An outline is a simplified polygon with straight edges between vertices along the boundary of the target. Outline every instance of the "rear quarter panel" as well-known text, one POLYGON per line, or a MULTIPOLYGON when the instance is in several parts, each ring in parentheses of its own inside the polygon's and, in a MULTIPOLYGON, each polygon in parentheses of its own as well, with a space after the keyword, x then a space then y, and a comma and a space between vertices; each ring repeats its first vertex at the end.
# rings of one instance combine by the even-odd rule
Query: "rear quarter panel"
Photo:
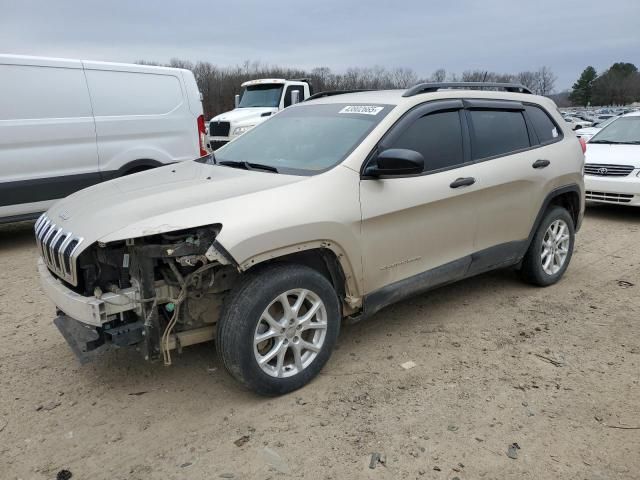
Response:
POLYGON ((180 69, 169 70, 159 73, 118 70, 88 61, 85 65, 85 73, 89 87, 94 112, 100 168, 101 172, 112 172, 135 160, 154 160, 161 163, 170 163, 197 158, 199 154, 197 116, 192 110, 197 110, 197 105, 190 103, 188 94, 195 95, 192 84, 188 89, 180 69))

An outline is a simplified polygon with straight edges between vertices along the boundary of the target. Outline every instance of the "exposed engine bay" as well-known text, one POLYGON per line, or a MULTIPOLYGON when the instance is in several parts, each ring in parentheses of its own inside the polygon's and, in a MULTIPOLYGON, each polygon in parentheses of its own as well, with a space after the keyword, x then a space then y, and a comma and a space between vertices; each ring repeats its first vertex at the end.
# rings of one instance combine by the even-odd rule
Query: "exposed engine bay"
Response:
POLYGON ((107 244, 94 244, 78 257, 78 286, 73 290, 86 297, 93 297, 117 308, 117 304, 126 300, 130 303, 122 306, 123 311, 108 317, 106 322, 96 329, 97 337, 84 348, 90 351, 106 344, 121 346, 136 346, 149 361, 163 358, 165 364, 171 364, 171 350, 213 338, 225 295, 238 279, 239 273, 231 258, 215 241, 220 225, 160 234, 107 244))

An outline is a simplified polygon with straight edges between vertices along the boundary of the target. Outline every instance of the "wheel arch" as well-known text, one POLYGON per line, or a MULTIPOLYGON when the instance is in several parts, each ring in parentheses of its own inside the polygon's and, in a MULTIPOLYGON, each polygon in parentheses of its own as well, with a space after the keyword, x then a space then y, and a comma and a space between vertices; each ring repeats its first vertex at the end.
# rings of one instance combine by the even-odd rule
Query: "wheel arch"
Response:
POLYGON ((575 231, 579 230, 582 219, 582 209, 581 188, 576 184, 572 184, 557 188, 550 192, 546 197, 538 213, 529 235, 527 243, 527 248, 531 243, 535 234, 547 211, 554 206, 560 206, 566 209, 572 217, 574 224, 575 231))
POLYGON ((355 273, 344 251, 336 243, 326 240, 319 240, 285 247, 253 256, 238 265, 239 271, 252 271, 258 268, 275 263, 295 263, 305 265, 323 274, 333 285, 343 305, 343 313, 348 315, 359 310, 362 304, 362 299, 357 289, 355 273))
POLYGON ((155 168, 166 165, 166 164, 154 159, 135 159, 137 160, 130 161, 123 165, 115 171, 107 172, 103 172, 106 180, 120 177, 145 170, 155 168))

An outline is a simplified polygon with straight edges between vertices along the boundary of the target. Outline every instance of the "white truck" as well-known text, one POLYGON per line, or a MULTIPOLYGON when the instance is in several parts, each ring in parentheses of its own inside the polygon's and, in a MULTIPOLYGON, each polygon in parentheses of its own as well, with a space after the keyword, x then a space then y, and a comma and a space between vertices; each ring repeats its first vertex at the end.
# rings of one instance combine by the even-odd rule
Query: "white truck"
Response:
POLYGON ((254 127, 279 111, 299 101, 303 101, 313 94, 311 84, 308 79, 258 79, 245 82, 241 85, 243 94, 235 96, 235 109, 213 117, 209 123, 209 144, 211 149, 215 150, 254 127))

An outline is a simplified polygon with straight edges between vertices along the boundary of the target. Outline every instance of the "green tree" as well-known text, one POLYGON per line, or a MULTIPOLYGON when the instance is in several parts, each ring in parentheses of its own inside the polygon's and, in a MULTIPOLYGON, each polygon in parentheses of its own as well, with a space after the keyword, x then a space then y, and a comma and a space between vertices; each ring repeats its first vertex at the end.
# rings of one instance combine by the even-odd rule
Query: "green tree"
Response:
POLYGON ((593 95, 593 83, 597 76, 597 73, 594 67, 588 66, 582 73, 577 81, 573 85, 569 98, 574 104, 585 106, 589 105, 591 103, 593 95))
POLYGON ((640 75, 637 68, 634 64, 623 62, 616 62, 608 70, 597 78, 593 83, 593 103, 599 105, 625 105, 637 100, 640 98, 640 75))

